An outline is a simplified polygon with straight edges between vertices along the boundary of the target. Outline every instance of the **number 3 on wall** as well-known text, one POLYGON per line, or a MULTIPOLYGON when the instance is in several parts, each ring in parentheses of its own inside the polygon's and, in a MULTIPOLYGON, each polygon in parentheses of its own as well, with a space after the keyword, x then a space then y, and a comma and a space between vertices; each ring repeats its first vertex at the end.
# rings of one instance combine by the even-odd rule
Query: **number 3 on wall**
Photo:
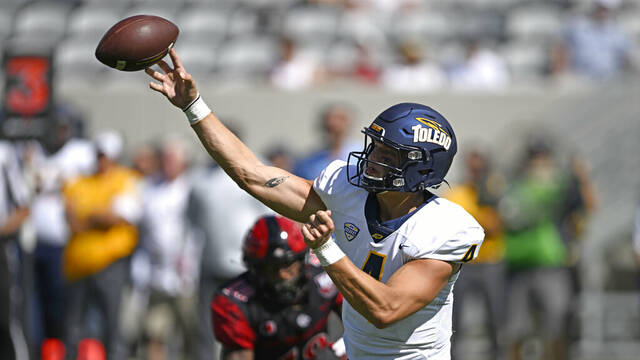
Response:
POLYGON ((378 253, 373 251, 369 251, 369 253, 361 269, 366 273, 376 279, 380 281, 384 266, 385 261, 386 259, 386 255, 378 253))

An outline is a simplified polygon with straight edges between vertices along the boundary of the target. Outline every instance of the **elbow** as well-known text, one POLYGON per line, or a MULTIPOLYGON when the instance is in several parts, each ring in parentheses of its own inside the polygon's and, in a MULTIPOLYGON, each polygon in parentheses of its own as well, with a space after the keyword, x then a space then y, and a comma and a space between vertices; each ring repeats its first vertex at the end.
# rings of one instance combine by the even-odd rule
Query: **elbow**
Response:
POLYGON ((371 315, 368 320, 378 329, 384 329, 390 326, 394 323, 400 319, 394 317, 392 313, 388 312, 379 312, 371 315))
POLYGON ((240 171, 236 174, 231 175, 232 180, 236 183, 238 187, 246 192, 251 193, 251 189, 252 183, 251 178, 247 172, 245 171, 240 171))

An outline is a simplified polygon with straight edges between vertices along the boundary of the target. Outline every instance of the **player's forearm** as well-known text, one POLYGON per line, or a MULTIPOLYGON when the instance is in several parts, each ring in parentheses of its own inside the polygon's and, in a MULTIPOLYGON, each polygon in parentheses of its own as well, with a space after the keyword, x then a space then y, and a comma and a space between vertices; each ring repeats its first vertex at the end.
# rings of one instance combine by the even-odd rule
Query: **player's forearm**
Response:
POLYGON ((376 327, 381 328, 387 327, 399 319, 397 315, 399 307, 397 299, 399 298, 389 286, 375 279, 355 266, 347 257, 343 257, 342 259, 330 265, 325 267, 325 269, 347 302, 357 311, 376 327))
POLYGON ((312 212, 325 207, 321 200, 312 192, 312 185, 310 181, 297 177, 282 169, 262 164, 248 147, 244 144, 211 113, 204 119, 193 126, 193 127, 205 148, 212 157, 221 167, 241 188, 276 212, 296 221, 303 222, 312 212))
POLYGON ((252 170, 262 166, 262 164, 248 147, 244 144, 211 113, 204 119, 192 126, 206 150, 210 155, 232 179, 242 187, 246 189, 260 181, 254 173, 252 176, 252 170))

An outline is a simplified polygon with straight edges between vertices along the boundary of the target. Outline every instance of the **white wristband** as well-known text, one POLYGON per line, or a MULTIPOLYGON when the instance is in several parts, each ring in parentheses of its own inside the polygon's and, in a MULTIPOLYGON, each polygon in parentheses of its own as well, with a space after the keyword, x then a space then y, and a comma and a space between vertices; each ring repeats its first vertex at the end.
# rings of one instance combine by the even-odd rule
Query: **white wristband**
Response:
POLYGON ((345 256, 344 252, 340 248, 333 240, 334 239, 329 239, 326 243, 312 250, 319 260, 322 266, 325 267, 332 264, 336 262, 345 256))
POLYGON ((197 97, 193 102, 183 109, 183 111, 186 115, 190 125, 194 125, 206 117, 211 111, 207 105, 202 98, 199 93, 197 97))

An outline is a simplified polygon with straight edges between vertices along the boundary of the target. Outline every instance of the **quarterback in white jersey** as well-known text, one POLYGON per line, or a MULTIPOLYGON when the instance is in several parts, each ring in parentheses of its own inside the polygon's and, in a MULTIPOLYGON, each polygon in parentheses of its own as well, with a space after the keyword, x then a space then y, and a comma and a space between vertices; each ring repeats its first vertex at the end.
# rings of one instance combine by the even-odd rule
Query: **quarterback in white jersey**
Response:
MULTIPOLYGON (((304 224, 301 230, 307 243, 344 297, 345 346, 350 360, 369 359, 450 359, 450 352, 452 288, 462 263, 475 257, 485 235, 478 223, 460 207, 433 195, 429 190, 443 183, 457 149, 457 142, 451 125, 441 114, 428 106, 412 103, 397 104, 382 112, 364 132, 366 140, 363 151, 350 153, 348 166, 340 161, 330 164, 316 181, 300 178, 282 169, 265 165, 213 115, 199 93, 195 81, 182 64, 175 50, 169 52, 174 67, 161 60, 158 64, 163 72, 148 68, 144 71, 154 79, 148 86, 166 96, 171 103, 182 110, 207 151, 227 174, 243 189, 278 213, 304 224)), ((237 356, 232 358, 252 360, 252 357, 237 356)))
MULTIPOLYGON (((377 222, 377 207, 371 193, 348 184, 346 162, 337 160, 330 164, 314 182, 314 189, 332 212, 332 217, 336 226, 334 231, 336 242, 354 264, 368 274, 384 283, 404 264, 415 259, 428 258, 451 262, 462 262, 470 260, 483 240, 483 231, 479 224, 461 207, 445 199, 432 195, 414 212, 403 217, 383 223, 377 222)), ((378 329, 345 301, 343 307, 344 339, 350 359, 448 359, 450 351, 452 304, 453 299, 452 290, 459 273, 455 272, 433 301, 413 314, 383 329, 378 329)))

